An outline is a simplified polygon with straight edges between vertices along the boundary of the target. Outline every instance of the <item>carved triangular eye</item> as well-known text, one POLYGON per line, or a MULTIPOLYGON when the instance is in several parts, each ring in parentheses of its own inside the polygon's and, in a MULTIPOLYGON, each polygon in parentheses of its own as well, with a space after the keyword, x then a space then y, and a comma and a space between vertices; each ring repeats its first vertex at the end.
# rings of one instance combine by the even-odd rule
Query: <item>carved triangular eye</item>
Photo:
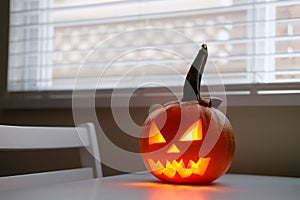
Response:
POLYGON ((156 122, 153 122, 150 128, 149 137, 149 144, 152 145, 150 144, 161 143, 166 143, 166 141, 161 133, 157 127, 158 126, 154 123, 156 122))
POLYGON ((202 140, 202 121, 200 118, 199 120, 192 124, 182 136, 179 140, 180 141, 197 141, 202 140))

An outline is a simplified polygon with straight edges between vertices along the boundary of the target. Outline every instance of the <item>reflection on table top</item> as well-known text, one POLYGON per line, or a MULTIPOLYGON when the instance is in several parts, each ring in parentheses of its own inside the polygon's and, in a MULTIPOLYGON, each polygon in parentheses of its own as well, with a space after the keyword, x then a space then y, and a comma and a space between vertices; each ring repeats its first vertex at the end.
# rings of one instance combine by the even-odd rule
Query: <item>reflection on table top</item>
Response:
POLYGON ((184 199, 199 199, 204 200, 223 199, 244 199, 273 199, 299 199, 300 193, 300 178, 277 177, 267 176, 237 175, 229 174, 225 175, 210 185, 203 186, 195 185, 177 185, 164 183, 156 179, 149 173, 138 173, 136 174, 131 174, 81 181, 36 188, 31 188, 1 192, 0 197, 1 200, 36 200, 40 199, 45 200, 93 200, 112 199, 116 200, 121 199, 140 200, 145 199, 149 200, 184 199))

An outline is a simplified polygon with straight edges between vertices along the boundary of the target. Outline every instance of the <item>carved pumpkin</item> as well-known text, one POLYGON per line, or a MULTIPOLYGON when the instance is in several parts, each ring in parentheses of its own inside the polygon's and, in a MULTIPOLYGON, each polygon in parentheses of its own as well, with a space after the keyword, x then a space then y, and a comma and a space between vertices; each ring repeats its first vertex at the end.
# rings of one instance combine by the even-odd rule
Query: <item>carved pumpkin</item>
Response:
POLYGON ((168 103, 154 111, 148 116, 141 130, 140 147, 140 151, 146 167, 153 175, 162 180, 177 183, 191 183, 206 184, 211 182, 224 174, 228 169, 232 161, 234 153, 235 145, 232 129, 229 121, 222 112, 217 109, 221 102, 221 100, 214 98, 201 98, 199 89, 203 70, 207 57, 207 50, 206 45, 203 45, 196 58, 188 74, 185 82, 183 99, 178 102, 172 102, 168 103))

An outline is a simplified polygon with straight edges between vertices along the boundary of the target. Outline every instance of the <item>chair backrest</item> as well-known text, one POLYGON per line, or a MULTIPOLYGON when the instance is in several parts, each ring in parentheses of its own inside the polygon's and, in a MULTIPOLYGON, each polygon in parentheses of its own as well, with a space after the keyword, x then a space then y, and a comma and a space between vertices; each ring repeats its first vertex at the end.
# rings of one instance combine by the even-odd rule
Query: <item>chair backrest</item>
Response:
POLYGON ((100 154, 95 129, 93 123, 86 123, 76 127, 39 127, 17 126, 10 126, 0 125, 0 150, 25 150, 52 149, 75 148, 79 148, 80 150, 81 168, 46 172, 11 176, 4 177, 0 177, 0 191, 11 189, 17 189, 27 187, 31 187, 49 184, 74 181, 100 177, 102 177, 102 171, 100 159, 100 154))

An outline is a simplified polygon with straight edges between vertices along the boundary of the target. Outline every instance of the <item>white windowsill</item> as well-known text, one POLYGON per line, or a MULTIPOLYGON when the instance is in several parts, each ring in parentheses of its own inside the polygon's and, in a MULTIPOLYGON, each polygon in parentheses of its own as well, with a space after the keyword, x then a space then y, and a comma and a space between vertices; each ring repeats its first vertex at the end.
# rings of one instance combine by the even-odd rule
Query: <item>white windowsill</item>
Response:
MULTIPOLYGON (((226 86, 226 90, 227 106, 300 106, 300 83, 282 83, 280 84, 234 85, 226 86)), ((72 108, 72 91, 46 91, 44 92, 13 92, 9 93, 4 97, 0 97, 0 107, 7 109, 29 109, 52 108, 72 108)), ((182 95, 182 87, 175 88, 171 88, 175 94, 166 91, 166 89, 160 88, 143 88, 133 95, 131 93, 129 89, 123 89, 113 94, 119 103, 113 106, 124 107, 128 106, 128 99, 134 103, 130 103, 130 107, 147 107, 156 104, 163 104, 172 101, 176 101, 176 95, 180 99, 182 95)), ((93 91, 84 90, 75 94, 82 102, 93 99, 95 100, 95 107, 91 104, 86 105, 85 103, 82 104, 82 108, 87 108, 96 107, 98 108, 111 106, 111 90, 97 90, 97 92, 93 91)), ((207 88, 203 87, 202 96, 208 96, 207 88)), ((224 96, 224 92, 220 92, 221 96, 224 96)), ((213 93, 218 96, 218 92, 216 91, 213 93)))

